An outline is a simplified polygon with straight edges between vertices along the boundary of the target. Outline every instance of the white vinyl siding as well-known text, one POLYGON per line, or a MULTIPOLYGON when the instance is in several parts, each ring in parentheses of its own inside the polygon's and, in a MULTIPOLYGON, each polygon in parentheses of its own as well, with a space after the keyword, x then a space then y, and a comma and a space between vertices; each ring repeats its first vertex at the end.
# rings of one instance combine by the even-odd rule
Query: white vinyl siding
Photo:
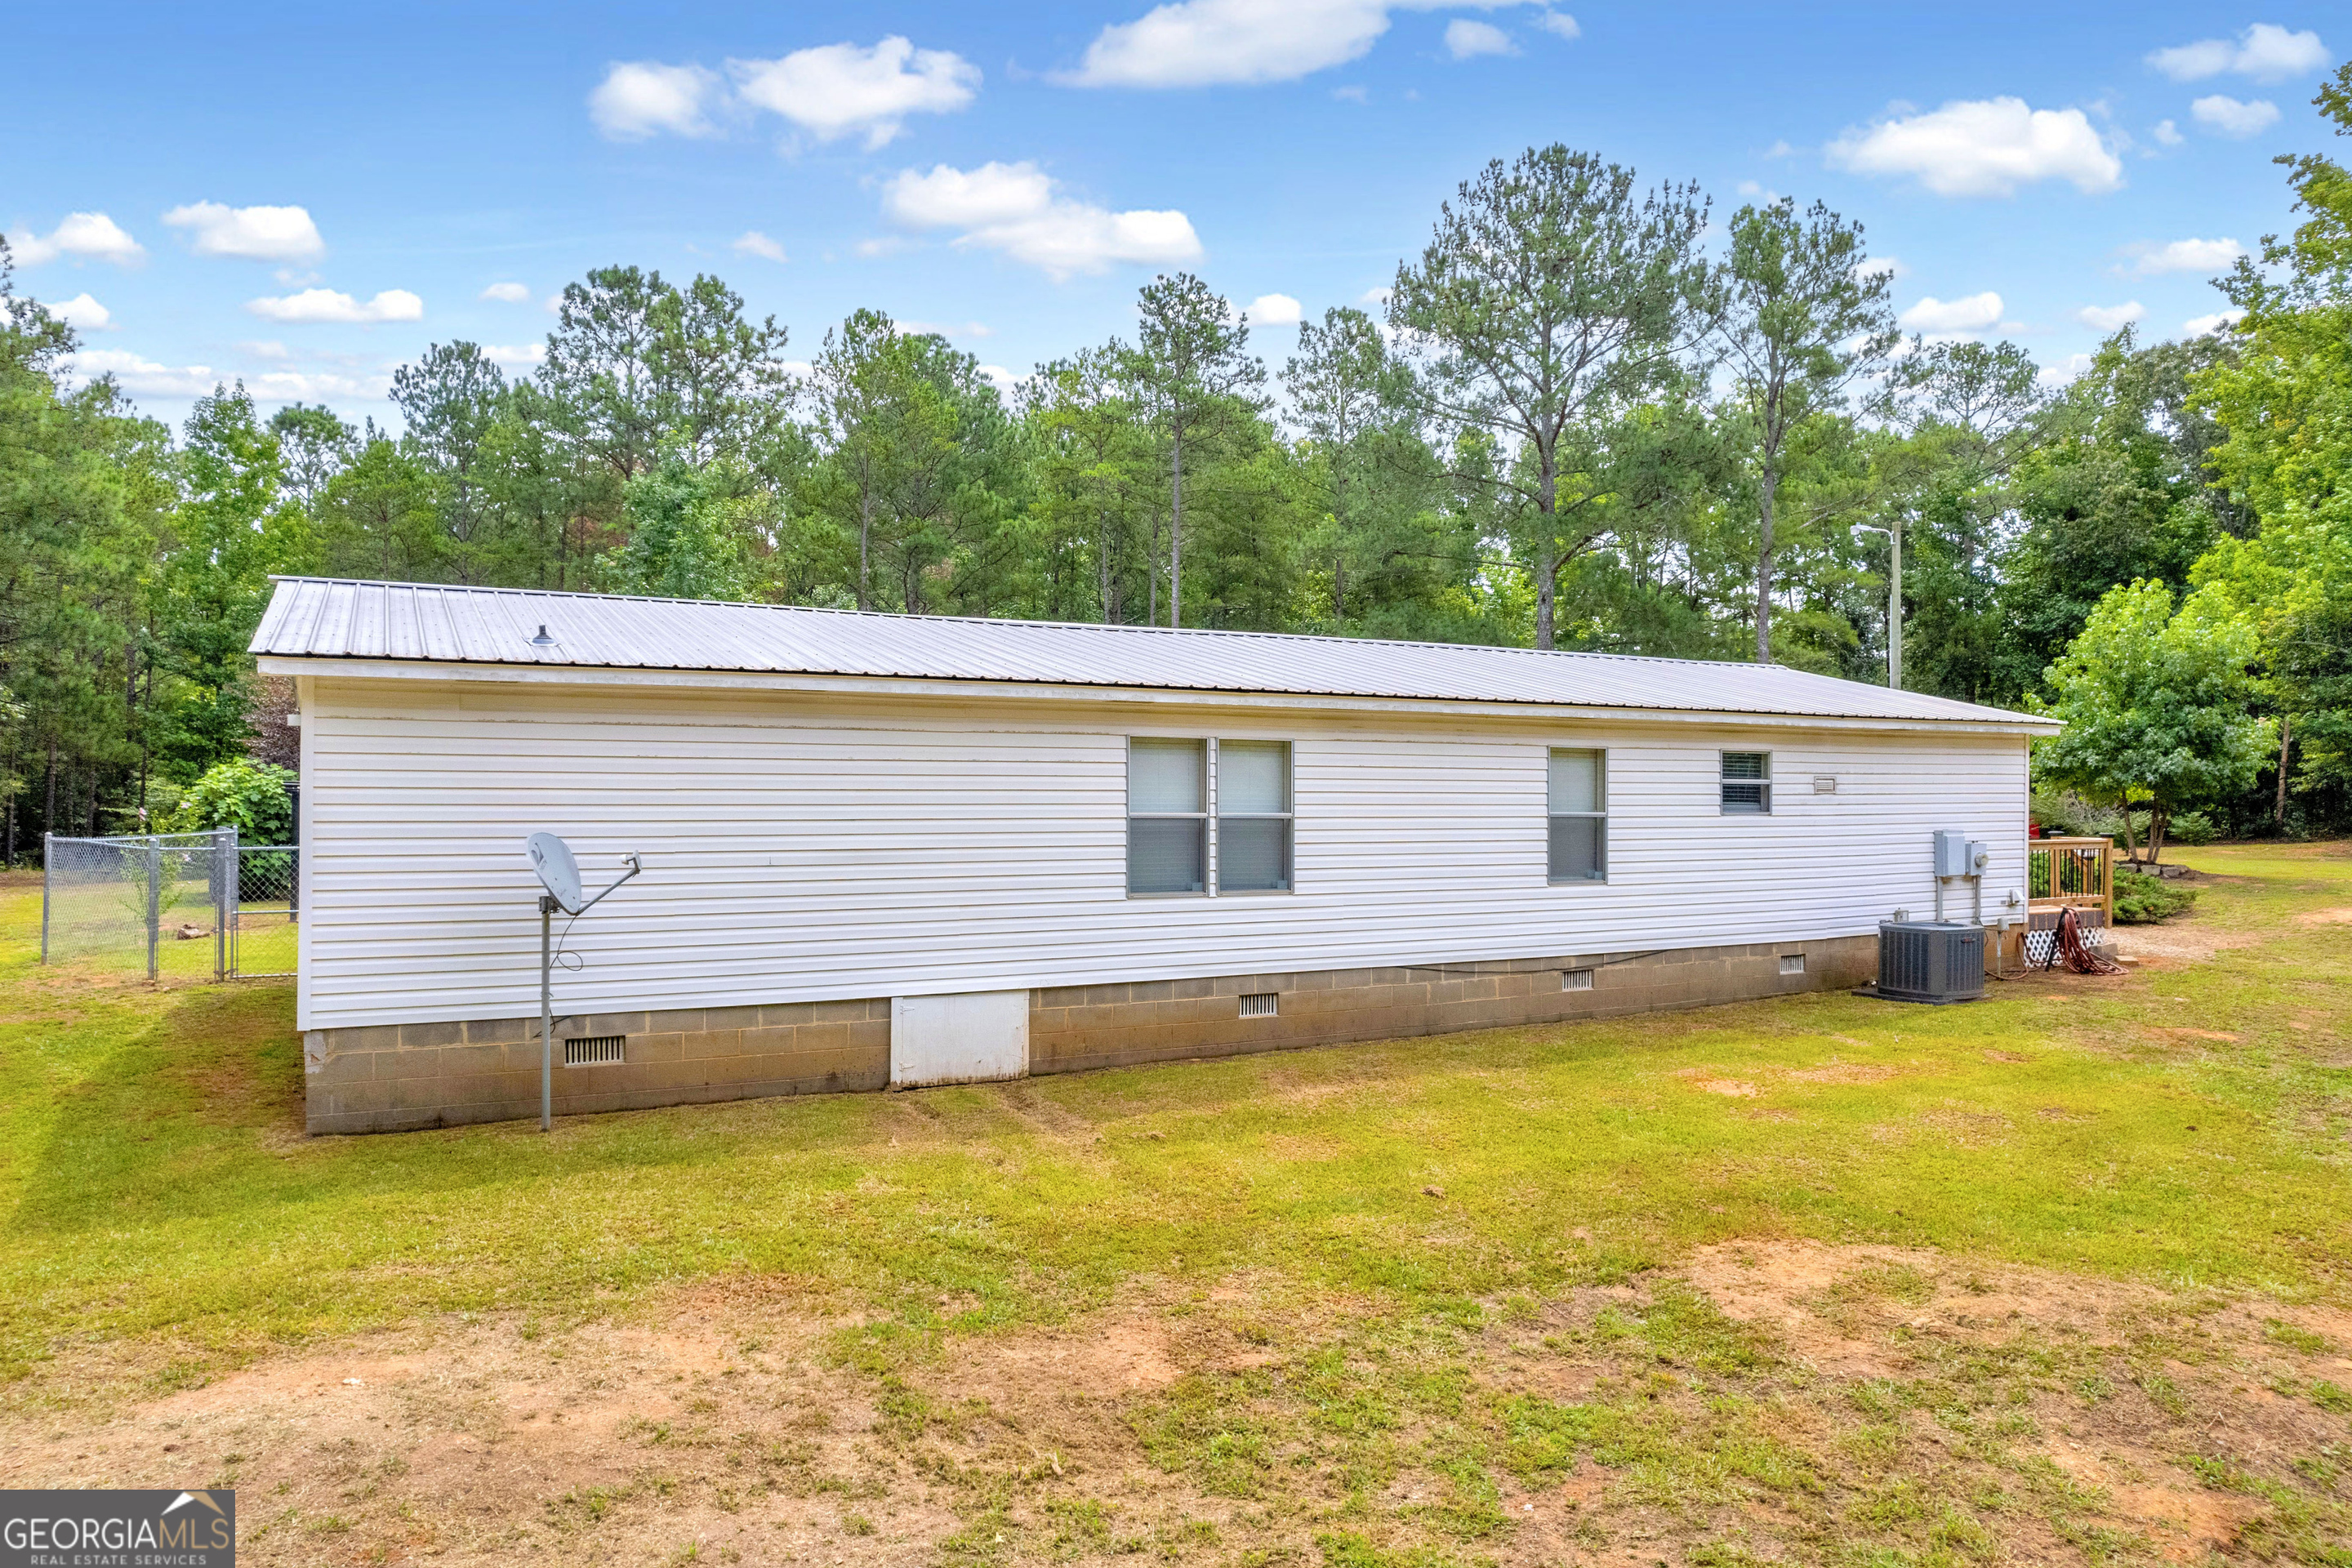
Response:
POLYGON ((1609 880, 1570 900, 1530 873, 1533 803, 1545 799, 1557 719, 1220 710, 1206 715, 1143 703, 904 699, 307 675, 305 679, 303 1028, 535 1016, 539 928, 523 837, 540 827, 565 835, 599 886, 626 850, 643 853, 646 870, 571 931, 584 968, 557 977, 557 1009, 571 1014, 973 992, 1216 975, 1612 952, 1865 934, 1891 910, 1932 900, 1931 832, 1951 826, 1992 845, 1987 903, 2022 882, 2027 748, 2019 735, 1697 727, 1685 721, 1592 722, 1591 747, 1609 752, 1609 880), (1287 742, 1297 834, 1290 895, 1175 901, 1128 896, 1130 736, 1287 742), (1724 818, 1717 810, 1718 752, 1746 741, 1791 775, 1837 774, 1837 795, 1790 794, 1769 817, 1724 818))
POLYGON ((1606 752, 1590 749, 1552 748, 1549 753, 1548 784, 1548 879, 1555 883, 1605 880, 1607 868, 1606 752))

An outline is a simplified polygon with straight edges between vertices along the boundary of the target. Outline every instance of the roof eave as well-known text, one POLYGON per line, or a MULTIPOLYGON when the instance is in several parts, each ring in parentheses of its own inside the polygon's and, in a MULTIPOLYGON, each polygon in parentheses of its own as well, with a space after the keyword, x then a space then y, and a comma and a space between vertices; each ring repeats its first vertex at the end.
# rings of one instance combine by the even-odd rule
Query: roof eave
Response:
POLYGON ((1979 716, 1865 716, 1620 704, 1561 703, 1510 699, 1475 700, 944 678, 417 660, 372 657, 264 654, 257 658, 259 673, 275 676, 322 676, 402 680, 450 680, 503 684, 784 691, 823 695, 866 695, 969 700, 975 691, 1008 700, 1435 714, 1610 720, 1634 718, 1661 722, 1941 733, 2054 734, 2063 727, 2053 721, 1988 708, 1979 716))

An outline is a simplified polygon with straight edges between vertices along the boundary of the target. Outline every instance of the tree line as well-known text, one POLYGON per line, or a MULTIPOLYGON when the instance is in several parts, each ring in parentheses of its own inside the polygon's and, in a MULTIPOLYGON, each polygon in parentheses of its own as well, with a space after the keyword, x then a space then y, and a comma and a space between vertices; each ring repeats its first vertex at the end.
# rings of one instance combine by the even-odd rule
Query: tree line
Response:
MULTIPOLYGON (((2116 701, 2203 717, 2122 737, 2078 723, 2042 770, 2053 783, 2172 813, 2202 805, 2241 825, 2336 820, 2347 807, 2352 518, 2345 501, 2348 181, 2327 159, 2297 160, 2289 174, 2307 223, 2222 282, 2245 316, 2231 331, 2145 345, 2126 328, 2055 392, 2016 344, 1905 339, 1859 223, 1785 199, 1740 206, 1715 245, 1705 194, 1555 145, 1493 163, 1461 187, 1374 309, 1332 308, 1269 364, 1246 319, 1196 276, 1160 276, 1139 290, 1134 331, 1040 365, 1008 392, 947 341, 866 309, 824 331, 802 373, 787 367, 788 331, 720 281, 611 266, 566 287, 537 369, 511 377, 472 342, 436 343, 392 378, 397 433, 299 403, 264 416, 239 384, 201 398, 177 434, 139 413, 110 378, 74 384, 71 329, 14 290, 0 256, 0 774, 11 858, 42 832, 136 831, 252 739, 256 679, 245 650, 276 572, 730 599, 901 612, 1302 632, 1776 662, 1872 681, 1978 701, 2111 718, 2116 701), (2185 746, 2225 758, 2199 773, 2173 755, 2185 746)), ((2321 106, 2347 124, 2342 77, 2321 106)))

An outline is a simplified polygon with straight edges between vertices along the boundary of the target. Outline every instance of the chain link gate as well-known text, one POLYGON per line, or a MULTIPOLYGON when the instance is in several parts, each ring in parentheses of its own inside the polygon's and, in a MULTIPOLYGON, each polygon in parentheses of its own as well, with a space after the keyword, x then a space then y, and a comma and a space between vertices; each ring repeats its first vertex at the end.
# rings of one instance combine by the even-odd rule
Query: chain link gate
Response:
POLYGON ((291 976, 296 973, 299 941, 299 847, 241 846, 236 849, 236 892, 228 921, 227 974, 239 977, 291 976))
POLYGON ((156 979, 289 976, 296 972, 299 934, 299 849, 293 847, 239 846, 234 828, 211 832, 88 838, 45 836, 42 962, 75 962, 156 979))

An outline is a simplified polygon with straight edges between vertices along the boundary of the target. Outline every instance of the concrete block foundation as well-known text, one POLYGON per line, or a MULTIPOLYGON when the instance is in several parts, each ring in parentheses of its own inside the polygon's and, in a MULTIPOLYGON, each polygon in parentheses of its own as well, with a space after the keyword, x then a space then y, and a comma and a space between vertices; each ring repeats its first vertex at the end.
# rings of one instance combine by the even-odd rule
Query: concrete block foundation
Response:
MULTIPOLYGON (((1876 976, 1875 934, 1827 940, 1475 963, 1265 973, 1035 989, 1030 993, 1028 1072, 1033 1075, 1689 1007, 1864 984, 1876 976), (1242 997, 1271 997, 1273 1012, 1244 1016, 1242 997)), ((564 1115, 750 1098, 882 1089, 891 1082, 891 997, 784 1005, 624 1013, 558 1021, 556 1039, 625 1037, 621 1062, 554 1068, 554 1110, 564 1115)), ((316 1030, 305 1035, 308 1131, 313 1133, 385 1131, 537 1117, 541 1057, 536 1017, 316 1030)))

